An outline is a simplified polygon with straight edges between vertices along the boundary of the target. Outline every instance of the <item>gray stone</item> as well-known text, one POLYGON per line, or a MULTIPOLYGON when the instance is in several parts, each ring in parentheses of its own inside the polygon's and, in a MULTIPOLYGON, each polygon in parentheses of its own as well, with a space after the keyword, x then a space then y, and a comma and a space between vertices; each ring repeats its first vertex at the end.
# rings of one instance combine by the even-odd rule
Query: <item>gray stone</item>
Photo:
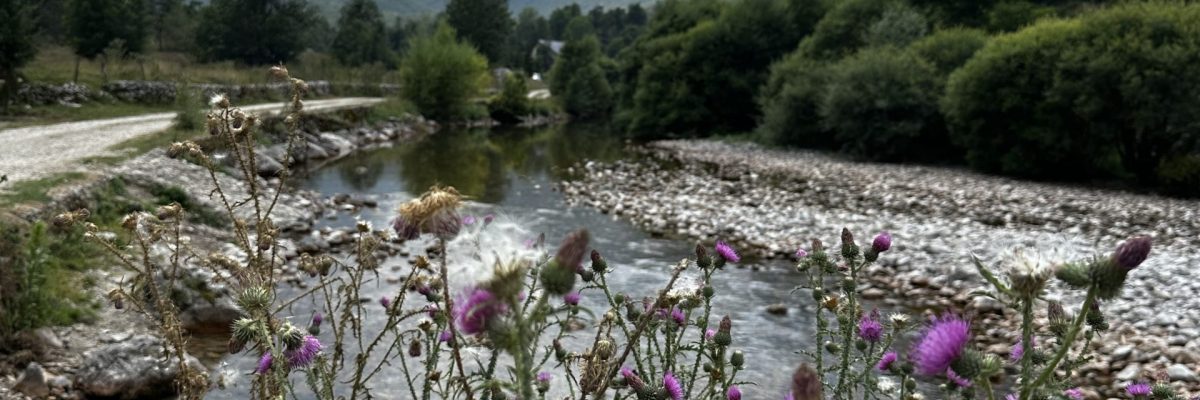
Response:
MULTIPOLYGON (((161 398, 173 394, 173 383, 179 372, 177 355, 167 353, 162 340, 154 336, 140 335, 124 342, 106 345, 90 350, 83 355, 83 361, 76 373, 74 383, 86 396, 124 399, 161 398)), ((187 364, 192 368, 203 368, 199 361, 190 355, 184 354, 187 364)))
POLYGON ((1131 355, 1134 349, 1134 346, 1130 344, 1127 344, 1116 347, 1111 353, 1111 360, 1116 361, 1125 359, 1131 355))
POLYGON ((272 177, 277 176, 283 171, 284 166, 273 158, 265 154, 260 153, 256 153, 256 160, 257 172, 260 176, 267 177, 272 177))
POLYGON ((1180 381, 1195 382, 1199 380, 1196 373, 1191 369, 1184 365, 1180 364, 1173 364, 1167 368, 1167 373, 1171 380, 1176 381, 1180 381))
POLYGON ((1120 381, 1130 381, 1138 378, 1141 372, 1141 365, 1137 363, 1130 363, 1123 369, 1116 374, 1115 378, 1120 381))
POLYGON ((47 397, 50 393, 47 374, 37 362, 30 362, 13 387, 14 390, 35 398, 47 397))

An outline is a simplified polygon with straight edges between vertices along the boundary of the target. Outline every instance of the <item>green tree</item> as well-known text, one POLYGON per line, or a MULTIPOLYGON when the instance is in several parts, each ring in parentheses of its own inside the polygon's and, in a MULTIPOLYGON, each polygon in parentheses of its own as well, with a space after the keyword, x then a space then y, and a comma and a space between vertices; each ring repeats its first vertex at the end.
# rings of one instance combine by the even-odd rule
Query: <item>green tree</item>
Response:
POLYGON ((949 148, 943 123, 938 112, 940 85, 932 67, 915 55, 893 47, 871 47, 840 61, 831 67, 832 72, 819 105, 819 112, 824 128, 833 134, 843 152, 876 160, 901 161, 930 161, 943 159, 949 148))
POLYGON ((605 115, 610 111, 612 104, 612 92, 600 64, 601 55, 598 38, 592 35, 565 44, 550 74, 550 90, 568 113, 585 119, 605 115))
POLYGON ((18 70, 34 57, 36 50, 32 42, 33 27, 30 23, 30 18, 32 11, 31 5, 24 0, 0 0, 0 79, 4 80, 4 85, 0 89, 0 111, 6 111, 9 104, 18 87, 18 70))
POLYGON ((457 31, 460 38, 473 45, 485 56, 493 62, 501 62, 508 36, 512 29, 511 22, 506 0, 451 0, 447 6, 445 14, 447 22, 457 31))
POLYGON ((582 11, 578 4, 572 3, 572 4, 553 10, 549 16, 548 25, 550 37, 556 40, 562 40, 567 25, 574 18, 582 15, 582 11))
POLYGON ((1141 183, 1154 184, 1164 161, 1196 151, 1200 133, 1200 5, 1166 2, 1126 3, 1068 20, 1043 20, 1015 33, 996 37, 951 76, 943 106, 952 128, 952 138, 966 148, 968 162, 974 167, 988 171, 1051 179, 1086 179, 1107 178, 1122 172, 1136 176, 1141 183))
POLYGON ((530 72, 535 71, 534 65, 531 59, 531 52, 538 43, 538 39, 549 39, 549 30, 547 20, 531 7, 527 7, 519 13, 513 34, 510 39, 510 45, 508 61, 508 65, 521 68, 530 72))
POLYGON ((878 22, 889 9, 893 9, 900 0, 848 0, 839 3, 821 18, 810 36, 806 38, 801 46, 809 57, 828 60, 835 60, 852 53, 867 45, 868 36, 864 31, 878 22))
POLYGON ((202 11, 200 24, 196 32, 197 54, 202 60, 233 60, 252 65, 263 65, 290 61, 305 48, 306 30, 316 22, 318 17, 316 9, 303 0, 213 0, 202 11))
POLYGON ((584 16, 579 16, 574 18, 569 22, 564 30, 562 38, 563 40, 568 42, 581 40, 586 37, 591 36, 595 36, 596 32, 590 19, 584 16))
POLYGON ((402 56, 405 54, 409 46, 409 42, 414 38, 424 35, 431 35, 436 28, 436 23, 434 19, 427 16, 408 19, 397 17, 393 25, 388 29, 388 42, 392 51, 402 56))
POLYGON ((527 96, 529 91, 525 77, 518 73, 510 73, 504 76, 500 94, 489 103, 489 110, 492 118, 502 123, 514 123, 519 121, 520 117, 530 114, 530 101, 527 96))
POLYGON ((401 62, 401 83, 403 87, 403 96, 417 106, 422 114, 436 119, 457 118, 466 115, 471 100, 479 94, 487 79, 487 60, 470 45, 457 40, 452 27, 442 21, 432 35, 419 36, 411 41, 409 50, 401 62))
POLYGON ((763 116, 758 132, 768 142, 781 145, 834 149, 838 144, 831 139, 821 123, 819 106, 824 97, 825 89, 832 71, 828 62, 809 58, 802 51, 795 51, 782 60, 772 65, 768 82, 764 87, 759 99, 763 116))
MULTIPOLYGON (((69 16, 73 45, 76 56, 91 60, 100 55, 104 55, 101 59, 101 70, 103 74, 109 61, 111 50, 116 49, 116 56, 122 57, 130 53, 142 53, 145 38, 147 34, 144 11, 141 0, 73 0, 69 16)), ((74 80, 78 79, 78 57, 74 80)))
POLYGON ((987 43, 988 38, 987 33, 979 29, 963 28, 951 28, 938 31, 911 44, 909 48, 916 54, 931 64, 942 76, 946 76, 963 65, 980 49, 987 43))
POLYGON ((341 8, 337 34, 332 44, 332 51, 339 61, 346 65, 353 66, 381 62, 390 62, 391 54, 388 47, 387 34, 383 19, 378 7, 374 0, 352 0, 341 8))

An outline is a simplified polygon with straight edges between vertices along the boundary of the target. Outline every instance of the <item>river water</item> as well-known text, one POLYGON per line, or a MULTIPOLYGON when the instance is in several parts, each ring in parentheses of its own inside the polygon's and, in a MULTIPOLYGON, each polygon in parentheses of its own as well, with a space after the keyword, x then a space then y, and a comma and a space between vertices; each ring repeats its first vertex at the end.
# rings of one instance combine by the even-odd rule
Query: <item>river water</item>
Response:
MULTIPOLYGON (((530 235, 544 233, 552 249, 567 232, 586 227, 593 236, 592 247, 604 254, 613 270, 608 281, 614 290, 639 297, 653 294, 668 279, 670 267, 693 254, 694 242, 651 236, 628 223, 588 208, 569 207, 555 188, 558 181, 571 178, 571 167, 590 160, 611 161, 627 157, 625 143, 599 126, 569 125, 533 129, 447 130, 417 142, 366 151, 312 171, 298 185, 328 195, 344 193, 377 197, 381 206, 354 214, 338 213, 320 222, 324 227, 352 227, 357 218, 372 222, 376 227, 386 226, 394 208, 435 184, 452 185, 471 199, 464 214, 495 214, 510 225, 517 225, 530 235)), ((737 268, 728 267, 715 276, 714 325, 720 315, 729 314, 734 322, 734 348, 746 352, 746 368, 738 377, 758 384, 745 388, 748 398, 763 399, 782 398, 795 366, 804 359, 799 350, 812 350, 812 310, 794 289, 804 278, 781 265, 762 265, 750 260, 737 268), (789 312, 785 317, 766 314, 765 306, 777 303, 788 304, 789 312)), ((225 388, 211 392, 209 399, 245 399, 250 382, 246 374, 254 368, 256 357, 247 352, 225 359, 217 371, 224 376, 225 388)), ((382 398, 408 398, 399 366, 393 366, 372 383, 374 393, 382 398)), ((379 281, 362 290, 366 297, 378 298, 397 289, 379 281)), ((300 301, 291 311, 301 322, 310 314, 316 301, 300 301)), ((382 313, 367 313, 367 331, 381 327, 386 316, 382 313)), ((298 397, 311 398, 300 373, 292 373, 298 397)), ((408 272, 389 267, 406 262, 400 259, 385 261, 384 275, 398 276, 408 272)), ((602 304, 602 297, 585 295, 581 305, 595 307, 602 304)), ((297 288, 280 289, 285 296, 299 292, 297 288)), ((328 329, 321 338, 328 344, 328 329)))

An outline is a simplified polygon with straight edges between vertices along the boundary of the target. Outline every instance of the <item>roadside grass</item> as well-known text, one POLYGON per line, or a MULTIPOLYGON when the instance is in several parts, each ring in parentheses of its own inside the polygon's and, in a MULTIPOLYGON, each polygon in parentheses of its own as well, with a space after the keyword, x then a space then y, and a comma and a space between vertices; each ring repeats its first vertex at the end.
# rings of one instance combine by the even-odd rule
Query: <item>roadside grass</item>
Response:
POLYGON ((392 117, 398 117, 406 113, 415 115, 418 114, 417 108, 412 102, 395 96, 391 96, 384 101, 371 106, 370 111, 367 115, 366 120, 369 123, 380 122, 392 117))
POLYGON ((12 110, 16 112, 0 118, 6 122, 2 128, 6 129, 49 124, 121 117, 172 111, 172 105, 152 105, 117 102, 89 102, 76 107, 71 107, 60 105, 53 105, 33 107, 28 110, 12 110))
POLYGON ((51 189, 63 185, 80 181, 86 178, 87 174, 80 172, 66 172, 39 179, 16 182, 7 182, 0 185, 0 208, 19 204, 44 203, 50 200, 48 193, 51 189))

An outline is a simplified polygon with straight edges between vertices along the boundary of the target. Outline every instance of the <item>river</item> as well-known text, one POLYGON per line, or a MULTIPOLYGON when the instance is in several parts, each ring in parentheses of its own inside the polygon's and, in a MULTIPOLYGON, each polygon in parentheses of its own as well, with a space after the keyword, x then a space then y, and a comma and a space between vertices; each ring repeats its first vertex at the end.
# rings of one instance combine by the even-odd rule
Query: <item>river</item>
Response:
MULTIPOLYGON (((590 161, 613 161, 627 156, 625 143, 599 126, 567 125, 533 129, 446 130, 420 141, 365 151, 314 170, 297 182, 298 186, 330 195, 341 193, 373 196, 381 206, 356 213, 337 213, 321 222, 322 226, 352 227, 357 217, 372 222, 376 227, 385 226, 392 216, 391 210, 435 184, 452 185, 471 199, 463 213, 481 215, 491 213, 532 233, 545 233, 549 247, 555 247, 566 233, 582 227, 592 232, 592 247, 604 254, 613 270, 608 281, 614 290, 637 296, 651 295, 667 281, 671 265, 693 255, 694 242, 651 235, 624 221, 589 208, 569 207, 555 184, 572 176, 572 166, 590 161)), ((746 353, 746 369, 738 377, 758 385, 744 388, 750 398, 781 398, 789 384, 791 372, 803 358, 799 350, 812 350, 812 309, 800 308, 799 293, 790 293, 804 278, 781 265, 764 266, 752 261, 720 271, 715 278, 714 324, 720 315, 729 314, 734 322, 734 347, 746 353), (790 312, 785 317, 766 314, 765 306, 777 303, 789 304, 790 312)), ((226 388, 212 391, 210 399, 246 399, 250 380, 246 373, 254 368, 257 356, 246 352, 226 359, 218 369, 224 376, 226 388)), ((373 382, 373 393, 382 398, 407 398, 407 390, 398 366, 393 366, 373 382)), ((395 291, 395 286, 377 282, 363 289, 365 297, 378 298, 395 291)), ((299 301, 291 312, 301 321, 311 314, 313 301, 299 301)), ((312 398, 300 372, 291 374, 300 398, 312 398)), ((384 313, 368 313, 367 330, 379 327, 385 318, 384 313)), ((397 276, 407 272, 388 267, 405 262, 400 259, 384 261, 385 274, 397 276)), ((585 294, 581 305, 598 308, 603 297, 585 294)), ((298 293, 298 288, 281 288, 283 295, 298 293)), ((321 338, 330 341, 328 329, 321 338)), ((581 345, 571 351, 583 351, 581 345)))

